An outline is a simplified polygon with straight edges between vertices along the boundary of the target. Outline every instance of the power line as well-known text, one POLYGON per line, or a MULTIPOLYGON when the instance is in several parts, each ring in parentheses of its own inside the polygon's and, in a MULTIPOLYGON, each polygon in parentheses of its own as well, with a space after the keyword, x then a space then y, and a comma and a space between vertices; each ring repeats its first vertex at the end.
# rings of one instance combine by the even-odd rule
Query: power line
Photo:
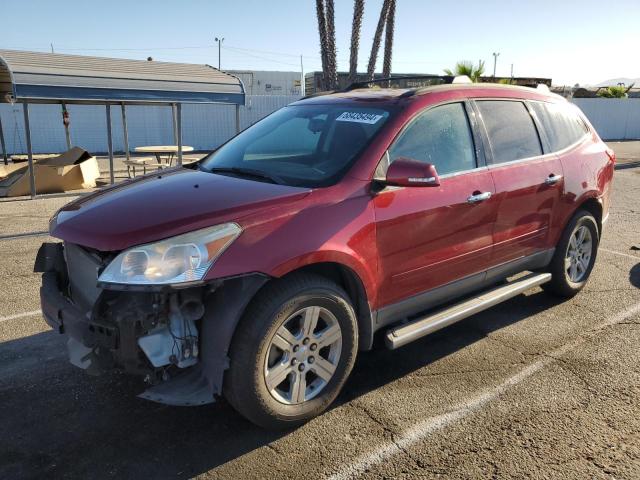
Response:
POLYGON ((225 50, 230 50, 241 55, 243 55, 262 60, 290 66, 298 67, 299 65, 296 63, 283 62, 281 61, 253 54, 243 51, 236 50, 235 48, 227 46, 224 47, 225 50))
MULTIPOLYGON (((198 46, 188 46, 166 47, 157 47, 135 48, 88 48, 66 47, 61 47, 56 44, 56 50, 59 51, 147 51, 151 50, 155 51, 164 50, 174 50, 197 49, 203 49, 214 48, 214 45, 198 46)), ((1 48, 20 50, 48 50, 51 48, 37 47, 3 47, 1 48)))
MULTIPOLYGON (((100 47, 96 48, 76 47, 63 47, 56 45, 55 50, 59 52, 65 51, 70 52, 80 52, 84 51, 89 52, 95 51, 108 52, 133 52, 179 50, 202 49, 214 49, 215 45, 167 46, 162 46, 139 48, 110 48, 100 47)), ((273 51, 232 46, 224 44, 223 49, 229 50, 255 58, 285 65, 299 67, 298 63, 291 63, 278 60, 255 54, 260 54, 294 58, 299 59, 301 54, 273 51)), ((447 62, 421 60, 394 60, 393 63, 398 64, 427 64, 440 65, 447 62)), ((36 50, 49 51, 51 47, 3 47, 1 48, 20 50, 36 50)), ((303 59, 321 61, 321 56, 302 55, 303 59)), ((338 59, 339 63, 348 64, 349 58, 338 59)))

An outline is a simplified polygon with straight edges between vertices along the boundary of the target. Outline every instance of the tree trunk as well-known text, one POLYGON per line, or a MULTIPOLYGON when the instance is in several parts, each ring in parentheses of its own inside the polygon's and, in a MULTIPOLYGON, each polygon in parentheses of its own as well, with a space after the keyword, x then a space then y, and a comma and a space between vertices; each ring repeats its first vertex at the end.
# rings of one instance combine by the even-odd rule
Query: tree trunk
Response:
POLYGON ((336 41, 334 17, 334 0, 326 0, 326 16, 327 52, 327 73, 328 81, 327 90, 335 90, 337 87, 337 66, 336 41))
POLYGON ((387 14, 387 18, 385 32, 385 46, 383 66, 383 77, 388 78, 391 74, 391 66, 393 42, 396 0, 390 0, 389 9, 387 14))
POLYGON ((386 22, 387 12, 388 12, 390 0, 384 0, 375 34, 374 35, 373 43, 368 65, 367 74, 369 79, 373 81, 375 70, 376 62, 383 30, 386 22))
POLYGON ((325 13, 324 0, 316 0, 316 9, 318 24, 318 30, 320 43, 322 70, 323 71, 322 90, 326 90, 328 87, 328 67, 327 54, 328 50, 327 45, 327 31, 325 13))
POLYGON ((357 82, 357 67, 359 44, 361 26, 364 9, 364 0, 354 0, 354 9, 351 40, 350 53, 349 83, 357 82))

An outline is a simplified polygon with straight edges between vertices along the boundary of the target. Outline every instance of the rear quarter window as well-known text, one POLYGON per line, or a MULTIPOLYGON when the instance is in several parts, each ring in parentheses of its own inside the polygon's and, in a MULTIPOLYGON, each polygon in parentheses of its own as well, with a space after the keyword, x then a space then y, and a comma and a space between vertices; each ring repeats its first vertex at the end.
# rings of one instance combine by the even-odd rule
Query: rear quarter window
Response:
POLYGON ((493 163, 503 163, 542 155, 542 149, 538 133, 535 124, 524 103, 520 101, 502 100, 480 100, 476 102, 488 135, 493 159, 493 163))
POLYGON ((549 142, 552 151, 556 151, 561 150, 577 142, 588 133, 588 129, 585 124, 579 116, 569 105, 540 102, 531 102, 531 105, 536 115, 542 124, 549 142))

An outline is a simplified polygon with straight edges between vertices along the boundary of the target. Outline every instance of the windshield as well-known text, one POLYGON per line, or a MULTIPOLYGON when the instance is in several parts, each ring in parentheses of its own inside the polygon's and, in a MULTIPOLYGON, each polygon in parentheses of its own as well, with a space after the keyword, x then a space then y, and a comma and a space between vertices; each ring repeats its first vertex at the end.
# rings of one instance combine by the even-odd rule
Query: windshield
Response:
POLYGON ((267 181, 295 186, 316 187, 331 185, 341 177, 389 117, 389 111, 378 108, 365 108, 346 105, 300 105, 286 107, 265 118, 241 133, 200 162, 200 169, 214 173, 244 177, 260 181, 267 181))

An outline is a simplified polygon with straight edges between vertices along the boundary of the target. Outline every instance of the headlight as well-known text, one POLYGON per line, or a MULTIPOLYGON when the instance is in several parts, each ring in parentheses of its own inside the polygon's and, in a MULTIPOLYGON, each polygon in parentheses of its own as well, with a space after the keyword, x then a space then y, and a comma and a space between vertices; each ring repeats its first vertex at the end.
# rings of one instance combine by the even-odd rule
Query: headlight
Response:
POLYGON ((234 223, 228 223, 184 234, 154 243, 131 248, 120 253, 105 269, 99 277, 99 282, 120 284, 139 285, 156 285, 186 283, 201 280, 214 262, 238 236, 241 232, 241 227, 234 223))

